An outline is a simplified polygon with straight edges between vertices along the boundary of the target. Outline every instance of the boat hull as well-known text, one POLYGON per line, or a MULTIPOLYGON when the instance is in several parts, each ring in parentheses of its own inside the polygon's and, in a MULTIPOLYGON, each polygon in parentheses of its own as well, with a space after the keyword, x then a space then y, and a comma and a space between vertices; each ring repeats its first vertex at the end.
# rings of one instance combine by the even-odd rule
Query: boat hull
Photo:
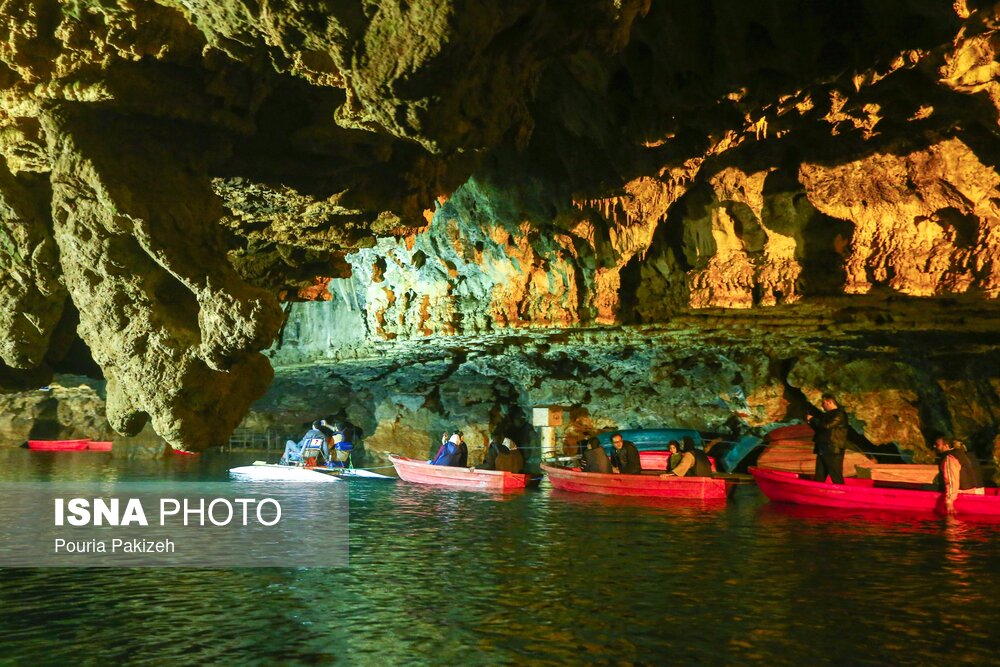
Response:
POLYGON ((88 449, 88 444, 93 441, 89 439, 77 439, 73 440, 28 440, 29 449, 35 451, 84 451, 88 449))
MULTIPOLYGON (((917 512, 934 512, 944 510, 943 493, 931 491, 879 486, 876 481, 868 479, 847 479, 845 486, 802 479, 793 473, 751 468, 751 472, 762 492, 772 501, 806 505, 851 509, 874 509, 917 512)), ((1000 498, 997 494, 997 489, 987 489, 987 495, 960 494, 954 504, 955 513, 962 514, 1000 517, 1000 498)))
POLYGON ((554 488, 565 491, 620 496, 634 496, 664 498, 697 499, 725 499, 732 485, 725 480, 707 477, 678 477, 671 475, 626 475, 583 472, 577 469, 563 468, 543 464, 542 469, 548 476, 554 488))
POLYGON ((389 454, 389 458, 401 479, 413 483, 443 486, 469 490, 481 490, 497 492, 509 492, 518 491, 537 484, 538 478, 529 474, 518 474, 502 471, 478 470, 460 467, 430 465, 424 461, 389 454))
POLYGON ((319 483, 327 483, 340 481, 335 475, 308 468, 274 464, 256 463, 252 465, 237 467, 229 470, 230 476, 241 480, 252 481, 265 481, 319 483))
POLYGON ((858 477, 864 479, 871 479, 877 482, 888 482, 918 484, 924 485, 933 483, 938 473, 937 465, 905 464, 877 464, 865 465, 857 464, 856 468, 858 477))
MULTIPOLYGON (((779 440, 768 443, 756 462, 758 468, 802 474, 812 474, 815 470, 816 455, 813 451, 814 445, 812 441, 806 440, 779 440)), ((857 466, 869 467, 874 464, 873 460, 861 453, 853 450, 845 450, 843 469, 844 477, 854 477, 857 466)))
MULTIPOLYGON (((667 466, 671 455, 669 451, 663 450, 648 450, 639 452, 640 466, 642 470, 657 471, 663 471, 667 470, 667 466)), ((714 457, 708 456, 712 471, 716 473, 716 462, 714 457)))

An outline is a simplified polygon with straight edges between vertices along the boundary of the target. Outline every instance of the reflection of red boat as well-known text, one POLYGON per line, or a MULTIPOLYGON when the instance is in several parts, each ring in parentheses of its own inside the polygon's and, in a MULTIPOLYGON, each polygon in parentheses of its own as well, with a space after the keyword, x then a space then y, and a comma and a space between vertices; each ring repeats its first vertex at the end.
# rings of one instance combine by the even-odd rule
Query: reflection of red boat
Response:
POLYGON ((638 496, 668 498, 707 499, 725 499, 733 484, 727 480, 708 477, 678 477, 671 475, 656 475, 650 474, 634 475, 608 474, 583 472, 578 468, 553 467, 543 464, 542 469, 548 476, 554 488, 567 491, 622 496, 638 496))
POLYGON ((506 492, 520 490, 537 484, 540 478, 529 474, 516 474, 502 471, 478 470, 461 467, 431 465, 424 461, 390 454, 389 459, 402 479, 409 482, 454 487, 452 488, 506 492))
MULTIPOLYGON (((797 474, 757 468, 749 468, 763 493, 771 500, 806 505, 856 509, 860 508, 925 512, 939 511, 943 509, 943 494, 939 492, 879 485, 874 480, 851 478, 845 480, 845 486, 802 479, 797 474)), ((1000 497, 996 488, 986 489, 986 495, 960 494, 955 502, 955 510, 957 514, 1000 516, 1000 497)))
POLYGON ((171 453, 179 456, 196 456, 200 454, 197 452, 193 452, 171 448, 171 453))
POLYGON ((90 439, 76 439, 72 440, 28 440, 29 449, 36 451, 83 451, 88 448, 88 444, 92 442, 90 439))

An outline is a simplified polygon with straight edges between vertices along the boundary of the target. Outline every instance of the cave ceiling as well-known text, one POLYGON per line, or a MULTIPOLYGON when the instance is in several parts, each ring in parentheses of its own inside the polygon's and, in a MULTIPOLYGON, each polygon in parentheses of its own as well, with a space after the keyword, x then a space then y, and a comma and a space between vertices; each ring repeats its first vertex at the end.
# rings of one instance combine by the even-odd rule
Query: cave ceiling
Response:
POLYGON ((198 447, 223 441, 272 379, 265 351, 280 333, 283 300, 310 298, 312 286, 351 275, 369 284, 385 281, 385 303, 371 302, 367 326, 376 335, 463 333, 455 283, 419 304, 420 321, 405 318, 399 285, 440 262, 446 283, 460 262, 480 267, 485 292, 468 292, 487 328, 664 322, 681 310, 761 308, 884 292, 912 298, 968 298, 991 313, 1000 289, 1000 80, 1000 5, 970 1, 618 0, 466 2, 459 0, 284 2, 4 0, 0 19, 0 386, 9 390, 41 385, 84 345, 107 382, 109 422, 121 433, 136 433, 147 424, 173 443, 198 447))

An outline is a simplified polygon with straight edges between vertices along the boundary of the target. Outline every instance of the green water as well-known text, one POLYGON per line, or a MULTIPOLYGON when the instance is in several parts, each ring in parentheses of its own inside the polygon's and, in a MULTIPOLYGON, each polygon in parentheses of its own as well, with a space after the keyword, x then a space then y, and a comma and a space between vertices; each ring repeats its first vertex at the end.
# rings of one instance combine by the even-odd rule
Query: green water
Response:
MULTIPOLYGON (((753 487, 741 487, 727 505, 612 499, 560 493, 549 488, 507 497, 386 482, 350 481, 350 567, 335 569, 200 570, 196 569, 0 569, 0 663, 7 664, 465 664, 563 664, 583 662, 624 664, 903 665, 999 663, 1000 525, 918 516, 822 511, 772 505, 753 487)), ((0 450, 0 480, 163 480, 164 486, 226 479, 225 470, 246 460, 219 457, 169 462, 115 462, 105 453, 48 454, 0 450)))

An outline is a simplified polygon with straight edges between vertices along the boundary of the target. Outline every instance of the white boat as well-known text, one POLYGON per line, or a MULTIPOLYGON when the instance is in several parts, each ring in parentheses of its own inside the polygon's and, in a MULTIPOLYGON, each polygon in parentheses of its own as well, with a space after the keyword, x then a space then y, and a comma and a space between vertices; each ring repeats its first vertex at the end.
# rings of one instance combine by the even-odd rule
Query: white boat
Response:
POLYGON ((395 480, 399 478, 378 473, 369 470, 358 468, 340 468, 338 473, 336 472, 338 469, 333 469, 335 474, 339 474, 340 477, 351 478, 376 479, 385 480, 395 480))
POLYGON ((298 482, 339 482, 335 469, 310 468, 295 466, 272 464, 261 461, 255 461, 252 465, 238 467, 228 470, 231 476, 238 479, 248 481, 275 481, 298 482))

